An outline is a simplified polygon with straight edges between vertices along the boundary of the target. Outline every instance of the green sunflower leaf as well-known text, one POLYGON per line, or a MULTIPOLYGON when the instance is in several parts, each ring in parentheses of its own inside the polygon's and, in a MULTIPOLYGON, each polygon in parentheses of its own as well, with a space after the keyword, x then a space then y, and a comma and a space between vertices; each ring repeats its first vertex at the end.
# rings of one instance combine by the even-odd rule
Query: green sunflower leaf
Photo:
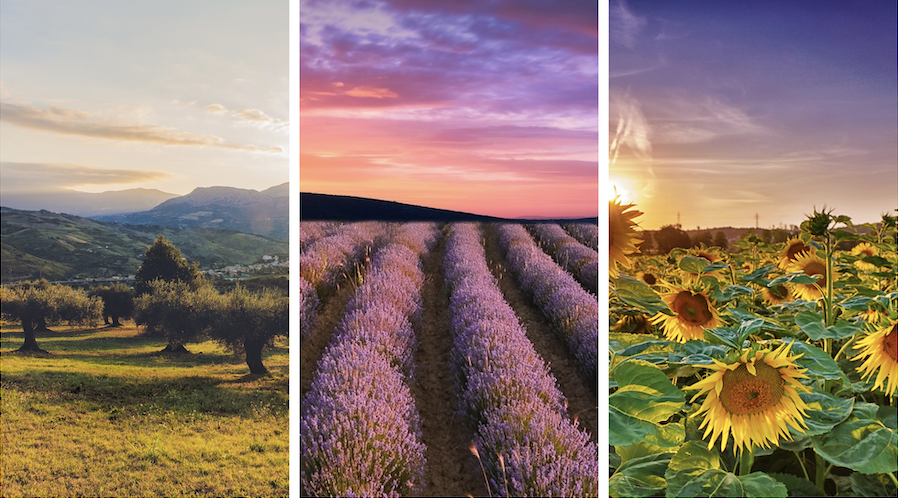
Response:
POLYGON ((898 490, 892 480, 884 474, 865 475, 857 472, 851 474, 850 479, 852 491, 858 496, 896 496, 898 490))
POLYGON ((660 312, 671 315, 673 314, 667 305, 656 291, 642 281, 623 275, 615 281, 611 291, 625 303, 641 310, 650 315, 660 312))
POLYGON ((803 272, 793 272, 775 279, 767 285, 768 288, 772 288, 785 283, 802 284, 811 284, 824 277, 821 275, 808 275, 803 272))
MULTIPOLYGON (((799 393, 800 398, 809 406, 808 417, 804 419, 808 427, 803 433, 807 436, 813 436, 827 433, 834 427, 848 418, 854 405, 854 398, 841 398, 818 391, 808 393, 799 393)), ((795 437, 802 434, 790 426, 790 433, 795 437)))
POLYGON ((760 268, 749 274, 741 277, 741 279, 747 281, 752 282, 756 282, 764 279, 776 266, 775 264, 770 264, 760 268))
POLYGON ((854 296, 841 302, 837 303, 838 306, 846 310, 853 311, 867 311, 869 304, 873 299, 870 297, 860 295, 858 296, 854 296))
POLYGON ((828 432, 811 438, 816 453, 834 465, 849 468, 863 474, 872 474, 898 471, 898 435, 895 428, 895 409, 891 407, 883 407, 870 403, 855 403, 853 411, 847 419, 828 432))
POLYGON ((695 496, 750 497, 773 496, 787 496, 788 491, 785 485, 759 471, 740 477, 721 469, 720 456, 716 449, 708 450, 707 444, 701 441, 690 441, 683 445, 671 461, 665 473, 667 484, 666 497, 695 496))
POLYGON ((783 342, 792 342, 791 355, 804 355, 794 361, 802 368, 807 368, 805 374, 811 377, 817 377, 826 380, 839 380, 845 385, 849 385, 850 381, 848 379, 831 356, 822 350, 811 344, 789 338, 784 338, 783 342))
POLYGON ((614 496, 639 497, 657 496, 662 493, 667 485, 666 480, 662 477, 674 452, 657 451, 646 455, 627 459, 622 456, 623 463, 610 478, 609 487, 609 495, 614 496))
POLYGON ((816 485, 807 479, 789 474, 779 473, 770 473, 769 475, 773 478, 782 483, 785 484, 789 492, 789 497, 815 497, 820 495, 820 491, 816 486, 816 485))
POLYGON ((820 314, 812 311, 801 311, 795 317, 795 323, 810 339, 816 341, 824 339, 830 339, 839 340, 854 336, 863 326, 842 320, 838 320, 833 326, 826 327, 820 314))
POLYGON ((749 287, 736 285, 728 285, 723 289, 714 293, 712 297, 715 301, 722 302, 730 301, 741 295, 749 295, 755 292, 755 290, 749 287))
POLYGON ((678 266, 683 271, 694 274, 703 273, 711 264, 707 259, 691 256, 684 256, 680 261, 678 266))
POLYGON ((681 410, 685 403, 685 397, 682 391, 674 385, 658 367, 645 361, 631 360, 620 364, 613 372, 614 379, 618 386, 618 390, 609 396, 609 443, 614 446, 624 446, 639 442, 645 442, 664 447, 677 446, 683 441, 685 434, 682 423, 662 423, 681 410))

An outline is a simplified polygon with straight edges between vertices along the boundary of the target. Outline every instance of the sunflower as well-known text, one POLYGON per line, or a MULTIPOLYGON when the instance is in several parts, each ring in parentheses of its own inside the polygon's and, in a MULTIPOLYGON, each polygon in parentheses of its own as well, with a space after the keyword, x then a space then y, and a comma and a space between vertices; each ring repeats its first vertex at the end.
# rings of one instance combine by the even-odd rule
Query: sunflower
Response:
MULTIPOLYGON (((854 256, 877 256, 879 252, 875 246, 868 242, 863 242, 858 244, 852 249, 850 254, 854 256)), ((854 262, 854 266, 861 271, 867 271, 867 272, 876 270, 876 265, 864 261, 860 259, 854 262)))
POLYGON ((856 370, 862 373, 862 379, 872 378, 874 371, 879 370, 873 389, 882 388, 886 394, 894 397, 898 388, 898 348, 898 320, 890 320, 889 324, 859 340, 854 349, 861 349, 860 353, 851 360, 855 360, 866 357, 866 361, 856 370))
POLYGON ((803 272, 807 275, 811 276, 818 275, 822 276, 815 283, 805 284, 793 284, 792 289, 793 293, 799 298, 809 301, 815 301, 821 298, 823 294, 821 290, 826 288, 826 261, 819 257, 808 252, 803 252, 798 254, 793 262, 787 267, 787 271, 792 272, 803 272))
POLYGON ((711 329, 720 327, 723 323, 715 307, 703 290, 695 291, 685 288, 680 288, 670 284, 663 284, 670 288, 670 292, 664 293, 662 298, 676 315, 672 316, 659 312, 651 319, 654 325, 662 324, 665 336, 670 340, 682 343, 692 340, 704 340, 704 329, 711 329))
POLYGON ((775 350, 765 349, 755 352, 746 350, 738 360, 730 364, 714 360, 714 365, 694 365, 715 370, 710 376, 684 389, 700 391, 690 401, 694 402, 701 394, 708 394, 696 414, 706 413, 699 429, 706 427, 703 439, 711 435, 708 450, 713 447, 717 438, 721 436, 721 452, 726 449, 728 438, 731 431, 736 449, 751 450, 752 445, 767 448, 772 444, 777 445, 780 437, 791 440, 788 425, 803 433, 802 426, 808 428, 804 420, 808 407, 799 396, 798 390, 808 391, 797 379, 808 378, 794 361, 802 355, 790 356, 791 342, 783 344, 775 350))
POLYGON ((869 308, 865 311, 860 313, 859 316, 864 322, 876 324, 883 318, 887 317, 888 315, 881 311, 874 308, 869 308))
POLYGON ((609 273, 612 278, 618 278, 617 264, 627 268, 631 268, 631 263, 627 256, 638 252, 637 244, 643 242, 634 228, 637 224, 632 220, 644 213, 635 209, 631 210, 636 204, 621 205, 617 197, 614 201, 609 201, 609 248, 610 256, 609 273))
MULTIPOLYGON (((705 259, 710 264, 716 263, 724 260, 724 257, 719 253, 720 249, 716 247, 709 248, 702 244, 697 248, 688 249, 680 258, 690 256, 705 259)), ((692 282, 697 281, 700 276, 700 274, 688 272, 681 270, 685 281, 692 282)), ((719 278, 723 276, 723 269, 702 273, 702 275, 710 275, 719 278)))
POLYGON ((780 255, 780 258, 777 264, 780 269, 786 270, 790 264, 792 264, 801 253, 810 253, 814 251, 813 247, 806 245, 798 238, 793 237, 788 240, 785 247, 780 255))
POLYGON ((630 333, 639 334, 650 333, 652 325, 648 316, 644 314, 639 314, 637 315, 625 315, 618 320, 614 326, 614 330, 630 333))
POLYGON ((650 286, 657 284, 659 280, 653 273, 640 271, 636 273, 637 279, 641 280, 645 283, 650 286))
POLYGON ((772 288, 770 287, 762 287, 760 291, 764 301, 770 305, 776 305, 794 301, 795 298, 787 286, 783 284, 780 284, 772 288))

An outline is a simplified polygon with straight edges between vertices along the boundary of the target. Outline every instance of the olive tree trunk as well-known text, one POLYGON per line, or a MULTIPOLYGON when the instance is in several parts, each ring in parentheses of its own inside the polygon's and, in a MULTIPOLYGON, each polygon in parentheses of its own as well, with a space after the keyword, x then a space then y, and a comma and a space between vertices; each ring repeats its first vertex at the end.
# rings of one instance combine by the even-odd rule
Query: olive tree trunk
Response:
POLYGON ((39 347, 36 340, 34 323, 29 319, 23 319, 22 324, 24 336, 24 344, 16 351, 23 352, 29 352, 48 353, 39 347))
POLYGON ((246 358, 246 362, 250 369, 251 374, 267 375, 269 373, 262 361, 262 352, 266 341, 250 339, 249 338, 244 340, 244 346, 246 358))

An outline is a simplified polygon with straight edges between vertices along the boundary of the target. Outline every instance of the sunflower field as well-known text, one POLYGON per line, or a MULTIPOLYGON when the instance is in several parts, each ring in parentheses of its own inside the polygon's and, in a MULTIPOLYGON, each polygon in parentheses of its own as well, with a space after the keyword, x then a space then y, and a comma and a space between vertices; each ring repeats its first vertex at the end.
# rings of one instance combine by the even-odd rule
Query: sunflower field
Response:
POLYGON ((898 447, 896 400, 898 385, 898 289, 896 285, 896 217, 884 214, 881 222, 854 225, 850 218, 815 209, 786 243, 768 244, 754 235, 736 241, 729 250, 701 245, 656 256, 638 254, 637 208, 614 201, 610 204, 611 270, 609 301, 609 409, 610 492, 611 496, 895 496, 898 491, 898 447))

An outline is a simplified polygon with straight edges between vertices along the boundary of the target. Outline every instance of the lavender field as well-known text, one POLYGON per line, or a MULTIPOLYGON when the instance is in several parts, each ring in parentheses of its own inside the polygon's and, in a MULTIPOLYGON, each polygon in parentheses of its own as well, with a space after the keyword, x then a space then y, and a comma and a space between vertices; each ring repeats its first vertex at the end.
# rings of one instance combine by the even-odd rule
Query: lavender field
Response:
POLYGON ((597 441, 597 254, 589 242, 598 238, 596 225, 556 225, 302 222, 301 229, 301 475, 303 496, 387 495, 444 496, 597 496, 599 475, 597 441))

